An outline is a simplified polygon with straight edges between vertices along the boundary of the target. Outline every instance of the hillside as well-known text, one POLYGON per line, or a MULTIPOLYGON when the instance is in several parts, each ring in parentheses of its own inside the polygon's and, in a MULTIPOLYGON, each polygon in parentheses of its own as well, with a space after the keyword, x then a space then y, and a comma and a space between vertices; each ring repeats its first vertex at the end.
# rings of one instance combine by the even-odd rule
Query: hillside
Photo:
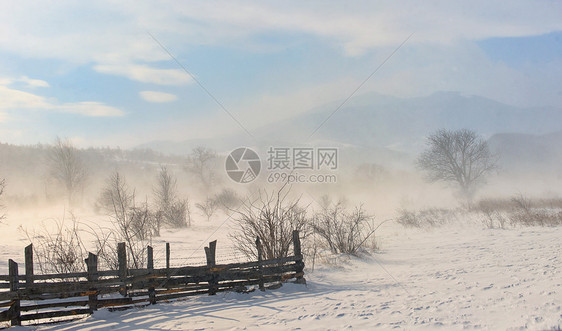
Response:
MULTIPOLYGON (((457 129, 468 128, 488 137, 498 133, 511 132, 530 134, 544 134, 562 130, 562 110, 555 108, 523 108, 507 105, 484 97, 463 95, 455 92, 439 92, 428 96, 413 98, 400 98, 371 93, 360 95, 352 99, 329 119, 319 131, 309 140, 310 134, 337 108, 341 101, 337 100, 290 119, 251 130, 256 138, 251 144, 259 146, 310 143, 317 144, 330 144, 346 147, 373 149, 382 154, 392 151, 416 154, 423 148, 424 138, 430 133, 441 128, 457 129)), ((182 154, 197 145, 203 145, 226 151, 248 141, 244 132, 234 136, 220 137, 210 140, 195 140, 175 142, 148 142, 139 147, 155 149, 167 153, 182 154)))

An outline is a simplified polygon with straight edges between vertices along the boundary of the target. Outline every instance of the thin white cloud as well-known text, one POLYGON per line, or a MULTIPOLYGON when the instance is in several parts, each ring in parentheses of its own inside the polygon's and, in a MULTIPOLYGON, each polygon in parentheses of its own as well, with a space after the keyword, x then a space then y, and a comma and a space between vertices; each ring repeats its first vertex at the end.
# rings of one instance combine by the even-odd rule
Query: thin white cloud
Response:
POLYGON ((43 80, 28 78, 30 77, 24 75, 16 79, 8 77, 0 77, 0 85, 8 86, 18 82, 24 83, 26 88, 45 87, 50 87, 49 83, 43 80))
POLYGON ((97 65, 93 68, 100 73, 124 76, 132 80, 133 80, 145 83, 151 83, 161 85, 180 85, 190 83, 192 82, 191 77, 184 71, 177 69, 160 69, 154 68, 144 65, 130 65, 113 64, 109 65, 97 65))
POLYGON ((43 87, 48 87, 50 86, 49 83, 43 80, 37 79, 32 79, 26 76, 23 76, 18 79, 18 80, 26 84, 28 88, 43 87))
POLYGON ((98 102, 87 101, 85 102, 67 103, 59 104, 56 99, 48 98, 27 92, 14 89, 4 86, 0 86, 0 110, 9 111, 25 109, 34 110, 45 110, 77 114, 90 117, 109 117, 124 116, 125 112, 117 108, 98 102))
POLYGON ((173 94, 155 91, 142 91, 138 93, 145 101, 157 103, 162 103, 171 102, 177 100, 177 96, 173 94))
POLYGON ((115 117, 124 116, 125 112, 115 107, 109 106, 99 102, 85 101, 87 102, 67 103, 54 108, 63 112, 72 113, 90 117, 115 117))
POLYGON ((49 109, 53 107, 53 105, 49 103, 45 97, 40 96, 27 92, 10 88, 5 86, 0 86, 0 109, 4 110, 19 109, 49 109))

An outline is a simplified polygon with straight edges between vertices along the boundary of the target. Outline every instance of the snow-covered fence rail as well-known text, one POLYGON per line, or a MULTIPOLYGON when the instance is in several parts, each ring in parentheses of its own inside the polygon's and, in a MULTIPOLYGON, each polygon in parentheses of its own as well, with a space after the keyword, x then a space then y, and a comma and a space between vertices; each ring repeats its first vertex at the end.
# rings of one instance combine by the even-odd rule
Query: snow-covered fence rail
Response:
POLYGON ((299 234, 296 230, 293 234, 294 255, 290 256, 262 261, 262 247, 259 237, 256 241, 258 260, 242 263, 216 264, 216 241, 211 242, 205 249, 207 264, 203 266, 170 267, 170 245, 166 244, 166 268, 154 269, 153 249, 149 245, 147 251, 147 269, 127 269, 127 252, 124 244, 118 244, 118 270, 98 270, 98 257, 90 252, 86 261, 87 271, 57 274, 33 274, 33 249, 31 244, 25 248, 25 274, 20 275, 17 262, 9 259, 9 275, 0 275, 0 322, 9 321, 12 326, 21 325, 22 321, 34 321, 38 323, 47 319, 74 317, 90 314, 99 308, 122 309, 140 305, 146 305, 187 296, 206 294, 212 295, 218 292, 230 290, 245 291, 247 286, 256 285, 262 290, 266 288, 265 284, 285 281, 296 277, 296 282, 304 282, 304 265, 300 245, 299 234))

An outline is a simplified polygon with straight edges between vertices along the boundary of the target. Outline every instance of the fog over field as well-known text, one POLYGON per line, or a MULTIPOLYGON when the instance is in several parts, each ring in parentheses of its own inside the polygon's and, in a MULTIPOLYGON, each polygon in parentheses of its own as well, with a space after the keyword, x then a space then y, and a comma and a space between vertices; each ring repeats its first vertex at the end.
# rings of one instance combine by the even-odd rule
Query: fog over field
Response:
MULTIPOLYGON (((504 329, 559 330, 562 326, 561 242, 562 212, 562 4, 550 1, 482 2, 317 2, 125 2, 103 1, 93 3, 6 1, 0 11, 0 232, 0 275, 9 275, 8 258, 20 263, 20 275, 24 273, 24 248, 32 242, 36 274, 85 272, 88 252, 98 255, 100 271, 119 269, 117 243, 126 242, 127 269, 149 269, 147 246, 154 246, 155 268, 165 268, 165 244, 172 246, 172 267, 211 265, 203 247, 217 239, 217 265, 289 257, 292 230, 299 230, 306 284, 293 284, 296 274, 268 284, 264 293, 254 282, 214 296, 196 296, 145 306, 131 304, 124 313, 100 309, 70 322, 59 316, 30 321, 13 319, 14 301, 1 301, 0 325, 47 329, 269 329, 504 329)), ((0 294, 18 291, 3 283, 0 294)))

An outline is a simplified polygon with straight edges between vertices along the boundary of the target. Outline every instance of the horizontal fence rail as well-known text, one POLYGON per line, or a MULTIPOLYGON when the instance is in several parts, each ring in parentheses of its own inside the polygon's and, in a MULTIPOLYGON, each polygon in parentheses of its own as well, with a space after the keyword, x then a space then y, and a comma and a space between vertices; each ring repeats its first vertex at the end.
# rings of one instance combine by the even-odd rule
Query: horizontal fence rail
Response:
POLYGON ((170 267, 170 245, 166 242, 166 268, 154 268, 153 250, 152 246, 147 246, 147 267, 143 269, 132 269, 127 267, 127 255, 125 243, 118 244, 118 270, 98 270, 98 256, 90 252, 86 261, 87 272, 34 275, 33 270, 33 245, 25 247, 25 275, 18 274, 18 264, 10 259, 8 264, 9 275, 0 275, 0 322, 9 322, 12 326, 21 325, 22 321, 34 321, 39 324, 46 319, 69 317, 75 318, 93 313, 96 309, 105 308, 119 310, 141 305, 146 305, 189 296, 205 294, 212 295, 227 290, 247 291, 247 286, 257 285, 260 290, 265 290, 265 284, 283 282, 293 278, 298 283, 304 283, 304 265, 298 231, 293 231, 294 256, 266 260, 262 260, 263 250, 259 237, 256 241, 258 260, 241 263, 216 264, 216 241, 211 242, 205 249, 207 264, 202 266, 170 267))

